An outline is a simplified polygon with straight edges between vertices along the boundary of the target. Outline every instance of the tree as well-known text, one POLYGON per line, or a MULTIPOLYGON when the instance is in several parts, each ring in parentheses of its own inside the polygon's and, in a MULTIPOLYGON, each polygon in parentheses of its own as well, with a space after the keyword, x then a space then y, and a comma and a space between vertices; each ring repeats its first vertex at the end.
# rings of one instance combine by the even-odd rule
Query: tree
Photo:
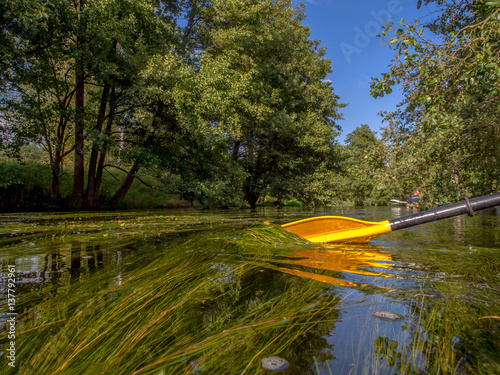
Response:
POLYGON ((230 2, 214 0, 204 21, 205 42, 208 46, 201 67, 200 74, 204 75, 206 71, 215 72, 215 76, 231 77, 231 81, 224 80, 226 86, 219 90, 205 90, 204 103, 210 102, 227 92, 226 98, 220 106, 208 106, 216 116, 213 120, 219 128, 224 129, 232 140, 232 146, 229 151, 233 161, 247 174, 243 186, 246 201, 253 208, 259 197, 269 193, 280 198, 300 191, 304 182, 303 176, 313 175, 318 165, 336 156, 332 155, 339 128, 335 121, 340 118, 338 98, 325 78, 330 71, 330 61, 324 58, 325 49, 319 47, 319 42, 309 40, 309 29, 301 25, 304 15, 302 7, 293 8, 290 0, 267 1, 246 0, 230 2))
POLYGON ((387 141, 398 155, 397 159, 410 176, 418 176, 418 182, 422 190, 442 201, 455 201, 458 195, 480 195, 498 191, 500 184, 499 156, 500 152, 500 67, 498 63, 500 56, 500 46, 498 42, 500 26, 500 1, 437 1, 427 0, 425 4, 435 4, 439 11, 435 19, 423 24, 416 21, 407 24, 402 22, 392 38, 384 31, 388 44, 397 51, 389 72, 372 80, 371 93, 375 97, 390 93, 392 85, 398 84, 402 87, 405 97, 400 110, 385 115, 387 120, 392 122, 386 137, 387 141), (430 40, 430 35, 437 35, 436 41, 430 40))
POLYGON ((389 175, 389 155, 386 147, 381 140, 376 137, 376 133, 371 130, 367 124, 362 124, 346 136, 346 145, 342 147, 342 174, 337 180, 340 190, 336 197, 342 201, 350 201, 357 205, 386 205, 394 193, 393 188, 393 183, 389 175))
MULTIPOLYGON (((5 119, 4 142, 12 148, 18 148, 25 143, 39 143, 49 154, 53 175, 51 203, 55 204, 58 198, 64 158, 74 151, 73 205, 78 208, 83 204, 90 208, 97 205, 105 157, 116 142, 116 125, 120 126, 123 135, 125 126, 135 128, 138 123, 130 113, 133 109, 150 105, 139 98, 141 89, 146 84, 141 75, 156 56, 170 53, 173 45, 181 46, 184 42, 175 24, 175 17, 180 15, 186 6, 196 2, 167 1, 158 6, 157 1, 79 1, 74 3, 55 0, 42 3, 21 0, 17 2, 2 3, 4 10, 1 21, 3 26, 2 63, 1 87, 2 93, 2 112, 5 119), (84 187, 85 144, 87 140, 91 146, 86 194, 84 187)), ((118 197, 127 191, 128 178, 118 197)), ((137 172, 135 161, 131 161, 132 172, 137 172)), ((186 26, 192 29, 194 25, 190 23, 186 26)))
POLYGON ((175 191, 186 196, 231 194, 234 198, 238 190, 243 190, 248 203, 253 207, 259 196, 269 193, 282 197, 303 191, 320 164, 325 171, 335 164, 335 136, 339 133, 335 121, 340 118, 338 98, 325 80, 331 66, 318 42, 309 40, 309 30, 300 24, 304 16, 302 8, 293 8, 290 1, 256 0, 233 1, 80 0, 70 3, 59 0, 52 0, 41 3, 21 0, 1 4, 3 33, 1 86, 2 98, 2 114, 6 120, 3 135, 4 144, 14 148, 26 143, 40 144, 49 152, 53 178, 51 203, 57 203, 64 160, 73 152, 74 178, 72 200, 73 207, 96 207, 103 204, 101 181, 105 168, 119 168, 127 172, 127 176, 111 201, 114 205, 123 198, 138 174, 145 167, 175 177, 180 184, 175 191), (85 189, 84 167, 88 167, 87 185, 85 189))
POLYGON ((175 16, 181 14, 184 9, 181 2, 175 1, 164 2, 159 9, 154 1, 146 0, 141 2, 134 1, 130 2, 108 3, 94 11, 93 19, 98 20, 102 18, 107 22, 96 22, 94 26, 102 33, 107 36, 99 52, 101 56, 92 73, 93 81, 92 86, 100 88, 94 93, 96 102, 92 125, 87 128, 87 139, 91 144, 88 165, 87 186, 85 192, 85 203, 87 207, 96 207, 103 203, 99 200, 103 172, 106 167, 119 167, 115 165, 104 164, 111 151, 121 153, 119 160, 128 163, 130 169, 122 185, 111 200, 116 203, 124 198, 142 164, 144 158, 135 151, 129 152, 123 148, 130 147, 136 150, 147 138, 145 128, 158 127, 158 116, 143 116, 148 112, 147 108, 158 108, 155 97, 149 103, 146 99, 145 90, 152 85, 150 76, 145 73, 162 60, 161 56, 169 56, 173 45, 180 46, 182 42, 181 34, 176 28, 175 16), (136 137, 137 133, 145 136, 141 141, 136 137))
POLYGON ((2 2, 3 11, 1 19, 2 25, 1 62, 1 106, 4 122, 3 143, 16 151, 25 143, 38 143, 48 152, 52 174, 51 203, 55 204, 59 193, 63 159, 74 150, 67 145, 70 138, 73 111, 71 107, 75 94, 75 86, 71 83, 74 67, 72 58, 73 48, 70 41, 74 33, 74 15, 70 5, 55 1, 51 4, 26 1, 21 0, 17 2, 2 2))
POLYGON ((356 158, 363 158, 370 149, 379 141, 376 136, 376 133, 371 130, 367 124, 362 124, 346 136, 345 143, 350 147, 352 156, 356 158))

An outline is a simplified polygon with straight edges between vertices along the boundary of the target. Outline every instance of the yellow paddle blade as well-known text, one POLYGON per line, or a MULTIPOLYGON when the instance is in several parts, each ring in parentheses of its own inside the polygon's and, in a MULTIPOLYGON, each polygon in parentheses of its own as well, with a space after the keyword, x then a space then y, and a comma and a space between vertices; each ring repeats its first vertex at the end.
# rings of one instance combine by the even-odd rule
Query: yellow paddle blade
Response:
POLYGON ((312 242, 340 242, 365 243, 380 234, 390 232, 391 228, 388 220, 381 222, 369 222, 345 217, 335 216, 324 216, 305 219, 281 225, 286 229, 312 242))

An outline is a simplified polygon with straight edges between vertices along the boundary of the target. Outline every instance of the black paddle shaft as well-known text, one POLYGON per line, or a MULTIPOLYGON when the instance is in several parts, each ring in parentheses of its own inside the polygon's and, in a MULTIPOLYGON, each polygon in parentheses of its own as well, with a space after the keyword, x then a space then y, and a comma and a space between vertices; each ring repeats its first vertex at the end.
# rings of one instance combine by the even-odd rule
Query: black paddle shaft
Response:
POLYGON ((470 200, 464 197, 464 201, 455 203, 413 214, 389 220, 389 223, 392 231, 417 225, 433 221, 435 221, 467 213, 471 216, 475 210, 476 211, 500 205, 500 193, 496 193, 489 195, 470 199, 470 200))

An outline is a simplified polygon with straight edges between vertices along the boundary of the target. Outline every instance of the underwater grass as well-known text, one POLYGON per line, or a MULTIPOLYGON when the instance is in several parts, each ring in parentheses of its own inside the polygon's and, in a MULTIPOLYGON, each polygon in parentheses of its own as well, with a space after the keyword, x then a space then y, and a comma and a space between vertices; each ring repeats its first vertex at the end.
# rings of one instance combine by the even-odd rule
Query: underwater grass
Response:
POLYGON ((422 249, 402 253, 402 258, 407 264, 407 272, 413 267, 418 267, 418 273, 410 273, 421 289, 414 291, 406 289, 397 291, 398 298, 406 302, 408 313, 408 329, 411 333, 410 340, 391 348, 392 343, 385 340, 378 341, 378 357, 395 365, 399 374, 431 373, 436 374, 500 374, 500 320, 498 305, 500 298, 500 258, 498 250, 478 247, 465 246, 448 249, 422 249))
POLYGON ((280 355, 292 362, 296 368, 308 368, 310 363, 294 350, 306 341, 304 336, 330 330, 336 319, 336 296, 322 293, 325 288, 312 280, 303 280, 269 269, 264 261, 276 244, 274 240, 260 241, 260 252, 251 239, 269 232, 267 228, 261 235, 251 228, 238 236, 232 231, 226 232, 225 237, 210 239, 211 234, 204 232, 173 241, 149 243, 148 249, 129 256, 125 265, 119 264, 93 275, 91 279, 57 288, 51 288, 27 294, 19 302, 18 360, 20 373, 37 374, 112 373, 117 374, 157 374, 162 368, 167 373, 191 373, 197 369, 205 373, 257 373, 260 369, 260 360, 263 356, 280 355), (259 282, 273 284, 271 289, 268 284, 260 290, 254 286, 259 282), (247 260, 244 254, 260 254, 247 260), (311 309, 303 309, 314 302, 318 302, 311 309), (247 241, 252 249, 243 249, 247 241), (117 283, 117 274, 122 281, 117 283))
MULTIPOLYGON (((500 290, 495 287, 490 287, 486 284, 470 293, 474 287, 460 286, 439 283, 434 286, 443 298, 437 298, 423 294, 419 302, 413 305, 414 323, 412 328, 413 334, 412 344, 406 348, 408 358, 414 358, 419 356, 425 360, 427 372, 450 374, 462 373, 487 374, 493 374, 500 373, 500 359, 498 355, 500 351, 500 316, 498 316, 498 302, 500 298, 500 290)), ((401 367, 400 371, 404 373, 410 373, 414 364, 410 362, 401 367)))
MULTIPOLYGON (((17 356, 19 367, 11 373, 34 374, 187 374, 264 374, 260 359, 271 356, 280 356, 290 363, 289 372, 300 374, 348 374, 499 373, 499 336, 498 302, 500 298, 500 258, 494 249, 476 247, 389 249, 366 245, 353 247, 341 245, 322 247, 303 240, 274 224, 262 224, 266 215, 230 214, 185 212, 177 214, 162 212, 81 213, 44 215, 5 215, 0 223, 0 255, 25 270, 30 266, 20 262, 36 258, 45 261, 40 283, 22 284, 16 307, 18 314, 17 356), (372 315, 376 311, 400 312, 405 318, 399 325, 380 321, 372 315), (346 342, 331 341, 342 324, 354 332, 346 342), (323 251, 324 258, 316 266, 304 255, 323 251), (336 253, 349 261, 349 268, 335 261, 336 253), (82 264, 77 272, 70 271, 74 259, 82 264), (345 353, 352 363, 337 357, 345 353), (324 263, 332 255, 332 267, 324 263)), ((0 333, 0 346, 6 346, 6 331, 0 333)))
POLYGON ((253 222, 261 222, 263 218, 257 215, 254 219, 237 215, 232 216, 224 215, 202 215, 195 212, 178 212, 166 213, 162 210, 156 213, 142 212, 126 212, 82 212, 75 215, 74 213, 32 214, 0 215, 0 254, 10 254, 12 248, 15 247, 16 252, 37 252, 44 253, 51 247, 56 247, 62 243, 81 242, 93 242, 100 241, 108 243, 112 240, 132 239, 136 241, 162 235, 183 234, 190 232, 224 229, 232 225, 239 229, 247 227, 253 222))

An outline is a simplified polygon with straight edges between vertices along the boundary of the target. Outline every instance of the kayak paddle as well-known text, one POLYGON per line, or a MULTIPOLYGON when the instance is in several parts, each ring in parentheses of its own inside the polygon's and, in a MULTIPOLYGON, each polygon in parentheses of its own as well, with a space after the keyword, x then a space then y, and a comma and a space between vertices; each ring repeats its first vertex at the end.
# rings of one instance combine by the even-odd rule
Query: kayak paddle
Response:
POLYGON ((326 216, 309 218, 281 225, 286 229, 312 242, 342 242, 365 243, 380 234, 421 224, 455 216, 467 213, 472 217, 474 211, 476 211, 500 205, 500 193, 496 193, 490 195, 469 199, 465 196, 463 201, 393 219, 380 222, 370 222, 346 217, 334 216, 326 216))
POLYGON ((407 204, 407 202, 406 201, 402 201, 394 199, 391 199, 389 202, 392 204, 407 204))

